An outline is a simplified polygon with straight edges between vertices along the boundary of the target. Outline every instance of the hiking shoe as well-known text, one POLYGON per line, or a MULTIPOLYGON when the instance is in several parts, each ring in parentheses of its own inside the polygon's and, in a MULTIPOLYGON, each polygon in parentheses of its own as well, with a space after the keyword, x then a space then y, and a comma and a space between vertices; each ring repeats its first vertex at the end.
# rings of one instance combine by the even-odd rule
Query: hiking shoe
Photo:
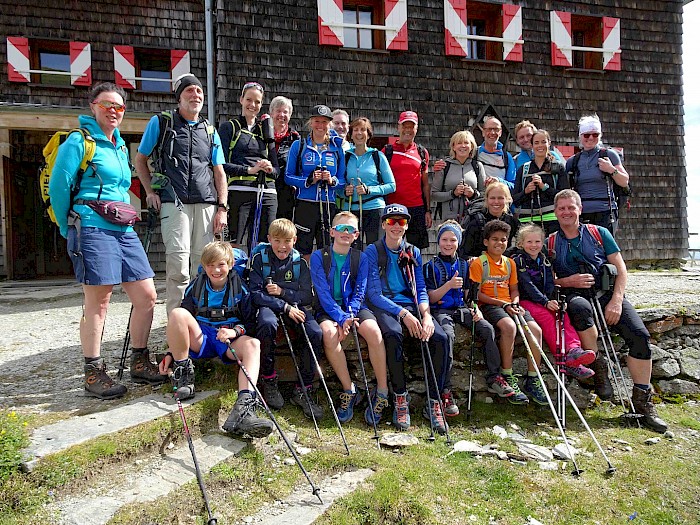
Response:
POLYGON ((655 407, 651 400, 653 392, 651 388, 644 390, 635 386, 632 392, 632 401, 635 411, 643 416, 642 423, 652 430, 663 434, 668 429, 668 425, 659 417, 655 407))
POLYGON ((375 388, 370 394, 369 398, 369 402, 364 415, 366 421, 368 425, 374 426, 374 424, 379 424, 383 411, 389 404, 388 397, 378 392, 375 388))
POLYGON ((583 380, 593 377, 596 373, 592 370, 582 365, 574 366, 569 366, 565 364, 561 366, 561 371, 565 374, 576 379, 583 380))
POLYGON ((255 413, 255 409, 258 404, 257 400, 253 398, 251 394, 247 392, 241 392, 230 414, 222 427, 225 432, 236 435, 247 435, 256 438, 268 436, 273 431, 274 425, 270 420, 258 417, 255 413))
POLYGON ((593 376, 595 393, 603 400, 609 400, 613 397, 613 392, 608 373, 608 364, 607 360, 604 356, 599 354, 594 362, 592 363, 590 368, 594 371, 595 375, 593 376))
POLYGON ((529 398, 521 391, 517 377, 511 374, 502 374, 502 376, 507 383, 513 391, 513 395, 507 397, 508 401, 512 404, 521 405, 529 403, 529 398))
POLYGON ((187 358, 184 364, 174 363, 174 366, 172 378, 172 384, 178 398, 182 401, 193 398, 195 394, 194 375, 194 367, 191 359, 187 358))
POLYGON ((456 404, 452 392, 449 390, 444 390, 441 396, 441 398, 443 405, 443 409, 446 417, 454 417, 459 415, 459 408, 456 404))
POLYGON ((488 392, 493 393, 497 395, 502 398, 509 398, 515 396, 515 392, 506 380, 502 374, 498 374, 492 382, 488 384, 487 388, 488 392))
POLYGON ((313 399, 311 386, 304 387, 306 391, 306 396, 301 387, 297 386, 292 397, 289 401, 293 404, 301 407, 305 416, 308 418, 318 420, 323 418, 324 414, 323 408, 313 399), (307 394, 308 396, 308 403, 307 401, 307 394))
POLYGON ((345 390, 339 394, 340 399, 340 403, 337 409, 338 420, 342 423, 346 423, 352 419, 354 414, 353 407, 358 404, 362 397, 361 393, 357 387, 355 393, 349 390, 345 390))
POLYGON ((446 433, 448 426, 443 417, 439 400, 428 399, 428 402, 423 410, 423 417, 428 420, 429 420, 432 428, 442 435, 446 433))
POLYGON ((87 395, 105 400, 122 397, 126 394, 127 390, 126 386, 114 382, 106 372, 106 365, 103 359, 84 365, 85 379, 84 388, 87 395))
POLYGON ((595 352, 590 350, 585 350, 579 347, 576 347, 569 350, 566 355, 564 359, 564 364, 568 367, 576 367, 580 365, 588 365, 594 362, 596 358, 595 352))
POLYGON ((284 399, 281 394, 278 387, 278 377, 276 374, 270 378, 262 378, 262 395, 269 408, 277 410, 281 409, 284 405, 284 399))
POLYGON ((394 394, 394 409, 392 419, 393 424, 398 430, 405 431, 409 429, 411 422, 410 424, 409 404, 410 398, 409 394, 406 392, 402 394, 394 394))
POLYGON ((160 374, 158 366, 150 361, 148 350, 138 351, 132 349, 130 364, 130 372, 131 378, 135 383, 161 384, 167 380, 167 376, 160 374))
POLYGON ((545 406, 549 404, 546 394, 544 385, 543 385, 538 376, 528 376, 524 384, 523 390, 537 405, 545 406))

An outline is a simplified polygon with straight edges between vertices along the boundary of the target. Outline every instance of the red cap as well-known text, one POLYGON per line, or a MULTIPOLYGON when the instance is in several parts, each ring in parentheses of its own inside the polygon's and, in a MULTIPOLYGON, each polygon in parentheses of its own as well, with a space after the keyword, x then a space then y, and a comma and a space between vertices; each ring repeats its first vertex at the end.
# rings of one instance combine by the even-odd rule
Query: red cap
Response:
POLYGON ((418 114, 412 111, 405 111, 401 113, 399 117, 398 124, 400 124, 406 121, 414 122, 417 126, 418 124, 418 114))

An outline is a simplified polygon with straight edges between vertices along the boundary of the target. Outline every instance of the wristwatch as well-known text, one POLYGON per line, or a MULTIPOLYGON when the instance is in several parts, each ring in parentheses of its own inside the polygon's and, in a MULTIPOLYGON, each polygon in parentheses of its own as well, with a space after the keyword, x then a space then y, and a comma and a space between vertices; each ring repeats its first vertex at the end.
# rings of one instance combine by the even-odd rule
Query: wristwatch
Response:
POLYGON ((218 203, 217 205, 218 209, 224 209, 227 213, 230 209, 229 205, 226 203, 218 203))

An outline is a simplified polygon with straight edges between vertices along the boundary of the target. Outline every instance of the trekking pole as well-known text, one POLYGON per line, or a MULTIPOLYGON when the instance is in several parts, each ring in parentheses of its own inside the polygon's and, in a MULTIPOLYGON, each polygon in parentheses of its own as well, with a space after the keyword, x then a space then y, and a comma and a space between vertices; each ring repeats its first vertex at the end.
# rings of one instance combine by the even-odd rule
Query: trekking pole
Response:
POLYGON ((327 226, 326 231, 328 236, 327 239, 327 245, 326 240, 324 237, 324 247, 330 246, 331 242, 330 236, 331 220, 330 204, 329 191, 329 184, 327 181, 324 185, 325 191, 326 210, 327 226))
POLYGON ((536 198, 539 211, 540 225, 540 226, 544 231, 544 223, 542 209, 541 200, 541 196, 539 187, 537 187, 535 191, 536 193, 536 198))
MULTIPOLYGON (((337 426, 344 445, 346 450, 347 455, 350 455, 349 447, 340 422, 330 393, 321 368, 313 347, 308 336, 305 325, 302 321, 299 325, 306 341, 317 371, 321 383, 325 391, 337 426)), ((295 304, 297 308, 299 307, 295 304)))
POLYGON ((320 489, 315 485, 306 469, 304 467, 291 443, 279 424, 272 411, 267 404, 264 398, 261 394, 257 386, 252 380, 248 371, 238 356, 236 351, 233 346, 232 341, 228 341, 228 346, 232 354, 238 365, 243 372, 250 386, 256 394, 256 398, 261 402, 268 417, 273 423, 293 457, 298 466, 312 488, 312 494, 317 497, 323 505, 323 501, 320 495, 320 489))
POLYGON ((474 354, 475 350, 475 327, 476 323, 475 319, 477 306, 475 301, 472 301, 472 310, 473 308, 472 319, 471 335, 470 350, 468 395, 467 414, 467 420, 471 420, 472 410, 472 399, 473 377, 474 354))
MULTIPOLYGON (((354 340, 358 355, 362 377, 368 397, 370 408, 372 405, 372 401, 369 394, 370 390, 362 356, 357 329, 354 320, 354 316, 352 311, 349 307, 349 312, 353 317, 352 329, 354 340)), ((372 419, 374 434, 373 438, 376 442, 378 449, 382 450, 379 441, 379 435, 376 421, 373 413, 372 419)))
POLYGON ((307 405, 311 414, 312 420, 318 437, 321 438, 321 434, 314 414, 310 407, 311 403, 301 372, 297 358, 290 339, 288 331, 282 314, 278 314, 278 318, 283 330, 297 374, 301 389, 306 400, 307 405))
POLYGON ((566 301, 562 299, 560 286, 556 285, 555 288, 556 300, 559 306, 558 310, 555 317, 556 326, 556 342, 554 355, 557 375, 561 381, 557 383, 557 409, 558 415, 563 427, 566 428, 566 400, 562 390, 566 378, 563 372, 562 365, 564 361, 565 351, 565 325, 566 301))
MULTIPOLYGON (((132 303, 130 310, 123 345, 117 376, 120 381, 122 380, 123 374, 126 367, 126 359, 130 342, 130 323, 134 309, 132 303)), ((146 256, 148 256, 153 232, 157 224, 158 212, 153 208, 149 208, 147 214, 146 222, 147 226, 146 233, 144 240, 144 249, 146 256)))
POLYGON ((526 322, 520 324, 525 328, 523 329, 530 334, 542 357, 542 360, 550 371, 554 376, 573 409, 581 422, 596 445, 601 454, 607 463, 608 467, 606 472, 611 475, 617 470, 611 463, 608 457, 598 441, 583 415, 570 394, 561 380, 560 377, 555 374, 555 370, 551 363, 542 350, 526 322))
MULTIPOLYGON (((259 232, 261 224, 261 219, 263 204, 265 172, 260 170, 258 173, 258 180, 256 198, 256 206, 251 235, 251 245, 248 249, 249 254, 257 246, 259 238, 259 232)), ((242 243, 242 240, 238 241, 242 243)))
POLYGON ((187 440, 194 464, 196 477, 204 502, 208 517, 207 525, 217 525, 217 519, 213 517, 210 506, 204 482, 196 455, 194 445, 186 419, 183 407, 176 391, 174 395, 176 400, 177 406, 183 426, 185 435, 187 440))
MULTIPOLYGON (((358 193, 359 215, 359 224, 358 222, 359 230, 359 238, 358 236, 359 244, 359 248, 361 252, 364 248, 363 231, 363 195, 358 193)), ((362 187, 362 182, 360 178, 357 179, 362 187)))
MULTIPOLYGON (((533 363, 538 379, 541 384, 551 411, 557 426, 560 432, 574 467, 571 475, 578 476, 583 472, 577 465, 573 448, 570 444, 564 429, 560 421, 555 407, 548 390, 544 382, 542 375, 536 362, 531 348, 525 333, 524 326, 527 326, 527 324, 522 314, 516 310, 513 318, 526 349, 529 358, 533 363)), ((528 334, 538 346, 541 356, 543 353, 528 326, 528 334)), ((510 306, 515 309, 519 308, 518 303, 510 306)))

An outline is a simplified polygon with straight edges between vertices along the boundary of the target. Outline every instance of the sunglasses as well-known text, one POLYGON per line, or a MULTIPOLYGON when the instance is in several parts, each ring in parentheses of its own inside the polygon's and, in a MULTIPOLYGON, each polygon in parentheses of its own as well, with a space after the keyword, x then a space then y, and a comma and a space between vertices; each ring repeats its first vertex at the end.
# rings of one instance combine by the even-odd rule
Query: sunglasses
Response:
POLYGON ((244 93, 247 89, 252 88, 254 88, 258 90, 262 93, 264 93, 264 89, 262 85, 257 82, 249 82, 245 83, 242 89, 242 93, 244 93))
POLYGON ((107 111, 113 108, 116 112, 121 113, 125 111, 126 107, 124 104, 120 104, 115 102, 105 101, 93 101, 93 104, 95 104, 107 111))
POLYGON ((340 233, 348 233, 353 234, 357 232, 358 230, 355 226, 347 224, 338 224, 333 226, 334 230, 340 233))
POLYGON ((400 226, 406 226, 408 223, 408 219, 404 218, 388 218, 384 221, 390 226, 393 226, 398 224, 400 226))
POLYGON ((598 133, 584 133, 582 134, 585 139, 588 139, 592 137, 597 138, 601 135, 598 133))

